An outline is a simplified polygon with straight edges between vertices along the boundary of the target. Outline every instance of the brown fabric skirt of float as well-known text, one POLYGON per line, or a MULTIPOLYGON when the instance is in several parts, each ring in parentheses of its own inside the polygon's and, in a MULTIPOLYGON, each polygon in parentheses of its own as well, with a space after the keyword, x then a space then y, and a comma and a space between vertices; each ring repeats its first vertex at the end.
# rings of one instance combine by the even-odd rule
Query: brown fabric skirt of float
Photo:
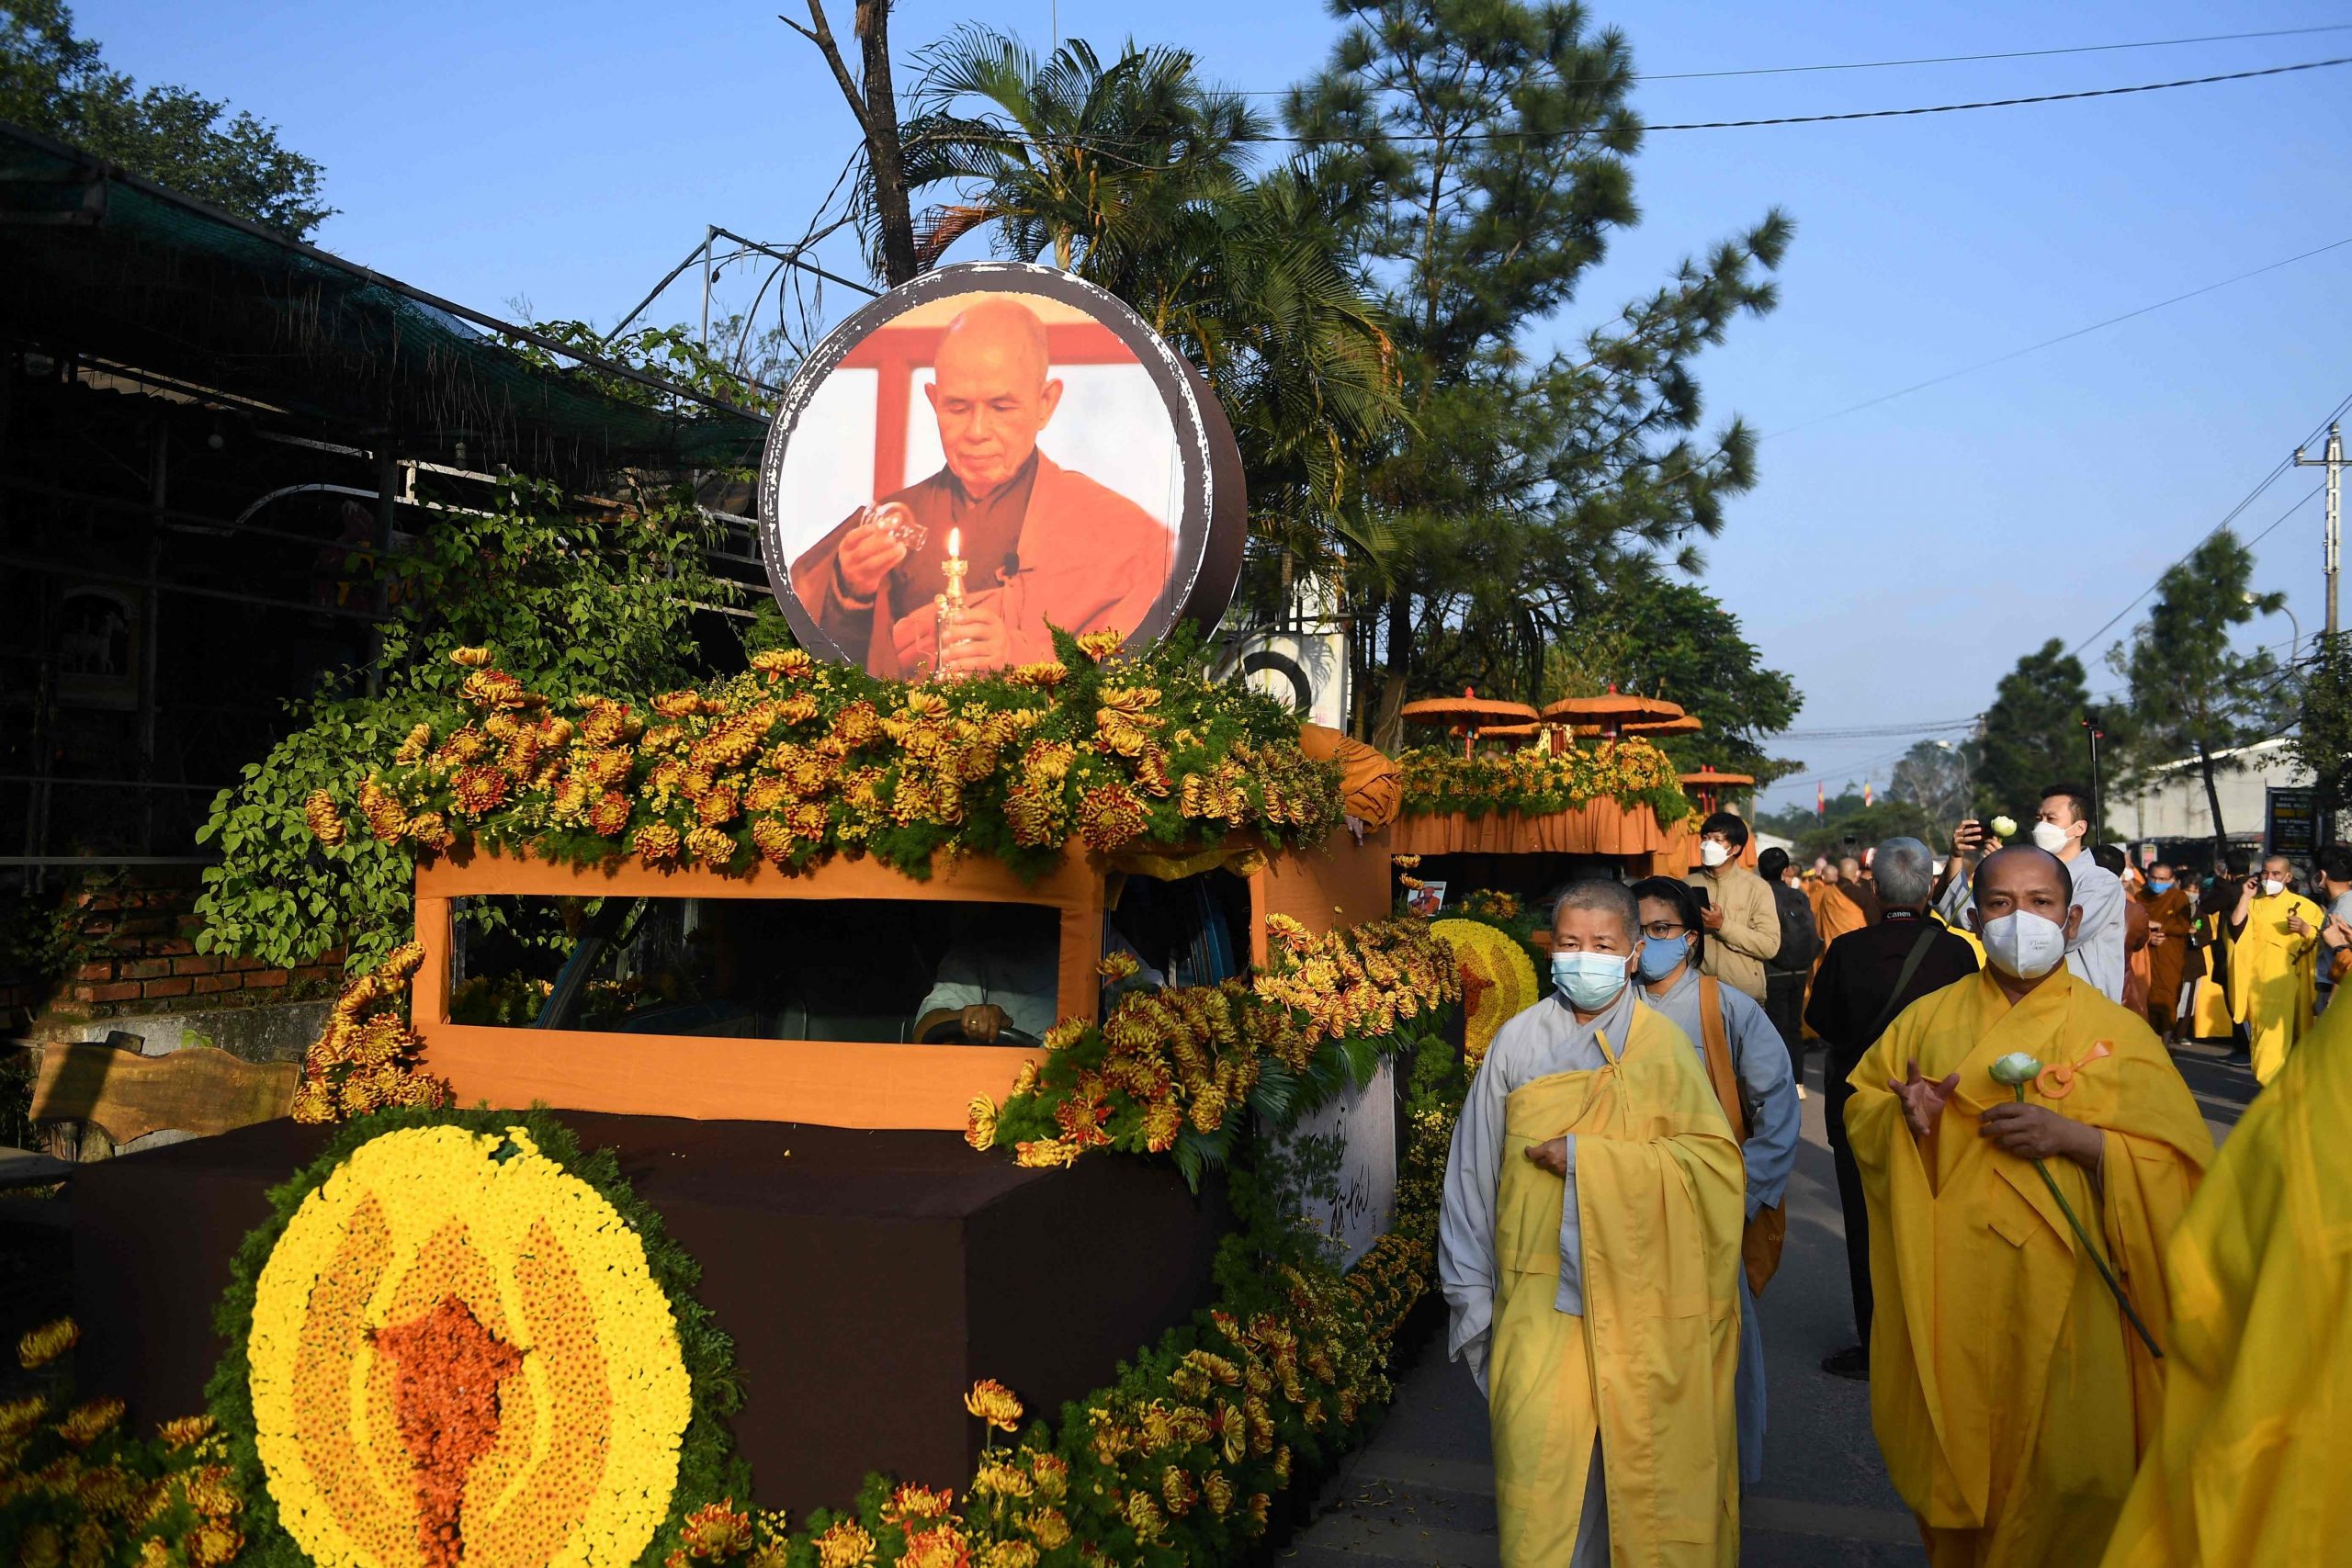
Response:
MULTIPOLYGON (((1174 1171, 1116 1155, 1091 1155, 1066 1171, 1023 1171, 1001 1155, 976 1155, 954 1134, 565 1113, 584 1148, 615 1147, 622 1171, 704 1271, 698 1295, 733 1341, 745 1406, 732 1420, 740 1452, 751 1462, 763 1507, 846 1506, 869 1471, 959 1490, 968 1478, 982 1435, 961 1404, 972 1381, 997 1378, 1042 1416, 1110 1381, 1118 1364, 1207 1301, 1216 1241, 1227 1221, 1216 1194, 1195 1199, 1174 1171)), ((74 1183, 77 1385, 84 1395, 119 1394, 141 1427, 203 1409, 205 1384, 222 1348, 210 1320, 243 1235, 267 1217, 266 1192, 317 1157, 333 1132, 281 1121, 85 1166, 74 1183)))

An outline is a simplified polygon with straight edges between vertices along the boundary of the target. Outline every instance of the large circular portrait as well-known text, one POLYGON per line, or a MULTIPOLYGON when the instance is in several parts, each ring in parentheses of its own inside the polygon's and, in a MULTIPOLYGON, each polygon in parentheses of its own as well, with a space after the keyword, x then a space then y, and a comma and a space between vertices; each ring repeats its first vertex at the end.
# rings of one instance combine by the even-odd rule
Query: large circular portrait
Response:
POLYGON ((933 271, 863 307, 827 337, 795 376, 768 438, 759 487, 763 548, 772 587, 797 637, 809 651, 899 679, 972 675, 1053 658, 1051 627, 1079 634, 1116 629, 1132 648, 1160 637, 1182 616, 1214 626, 1232 595, 1248 525, 1239 459, 1228 425, 1204 379, 1120 299, 1072 276, 1025 263, 971 263, 933 271))

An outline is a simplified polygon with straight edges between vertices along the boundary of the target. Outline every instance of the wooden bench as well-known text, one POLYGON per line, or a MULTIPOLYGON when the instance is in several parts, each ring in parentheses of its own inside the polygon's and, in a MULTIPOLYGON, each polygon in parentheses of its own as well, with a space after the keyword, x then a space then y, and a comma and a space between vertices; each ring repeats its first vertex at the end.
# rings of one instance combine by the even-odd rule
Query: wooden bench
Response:
POLYGON ((51 1154, 68 1158, 103 1157, 82 1130, 96 1129, 107 1142, 107 1152, 153 1133, 172 1130, 206 1137, 287 1115, 301 1070, 296 1062, 251 1064, 213 1047, 188 1047, 155 1057, 102 1043, 54 1043, 41 1046, 29 1119, 47 1132, 51 1154))

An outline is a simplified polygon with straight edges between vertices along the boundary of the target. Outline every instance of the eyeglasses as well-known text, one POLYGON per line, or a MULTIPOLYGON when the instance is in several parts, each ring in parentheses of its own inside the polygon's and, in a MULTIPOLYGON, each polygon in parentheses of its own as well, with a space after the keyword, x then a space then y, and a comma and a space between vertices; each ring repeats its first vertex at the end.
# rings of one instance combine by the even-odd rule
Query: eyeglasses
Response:
POLYGON ((1642 927, 1643 936, 1665 941, 1688 931, 1689 928, 1681 923, 1671 921, 1660 921, 1642 927))

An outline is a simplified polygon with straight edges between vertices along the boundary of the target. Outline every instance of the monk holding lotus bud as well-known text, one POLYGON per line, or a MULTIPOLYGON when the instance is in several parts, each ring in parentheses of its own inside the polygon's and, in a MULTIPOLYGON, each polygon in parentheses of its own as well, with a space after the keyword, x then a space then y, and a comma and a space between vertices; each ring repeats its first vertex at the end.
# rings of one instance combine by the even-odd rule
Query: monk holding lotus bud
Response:
POLYGON ((1868 1201, 1874 1314, 1870 1360, 1873 1427, 1896 1489, 1915 1512, 1934 1568, 2086 1568, 2098 1562, 2160 1416, 2162 1360, 2175 1310, 2165 1250, 2214 1153, 2211 1136, 2186 1085, 2143 1018, 2110 1001, 2065 966, 2066 947, 2081 919, 2067 863, 2037 846, 2011 846, 1987 855, 1973 878, 1972 921, 1989 955, 1985 971, 1921 998, 1896 1019, 1851 1075, 1845 1124, 1868 1201))

